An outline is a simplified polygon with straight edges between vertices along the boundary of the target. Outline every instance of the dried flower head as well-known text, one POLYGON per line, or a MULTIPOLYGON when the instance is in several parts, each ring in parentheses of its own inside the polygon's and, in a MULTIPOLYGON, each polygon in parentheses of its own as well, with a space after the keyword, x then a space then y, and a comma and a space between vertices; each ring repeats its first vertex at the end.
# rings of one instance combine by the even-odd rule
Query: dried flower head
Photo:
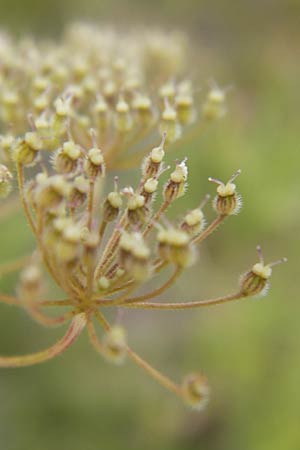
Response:
MULTIPOLYGON (((121 363, 128 357, 165 387, 179 396, 191 407, 200 409, 206 404, 209 390, 205 376, 197 374, 188 375, 180 386, 148 364, 129 347, 125 330, 119 325, 111 325, 102 311, 109 307, 173 310, 208 306, 249 297, 263 292, 271 275, 272 264, 265 265, 260 252, 260 261, 243 278, 235 293, 220 298, 190 302, 151 302, 170 287, 184 270, 196 261, 198 247, 228 216, 238 213, 241 203, 234 182, 240 170, 226 184, 211 178, 218 185, 214 205, 217 217, 207 226, 203 210, 209 196, 196 208, 185 213, 182 219, 170 222, 164 216, 177 199, 186 195, 188 176, 187 159, 176 161, 173 169, 164 166, 165 152, 199 116, 199 109, 189 80, 171 81, 180 76, 184 52, 181 38, 158 33, 120 37, 111 31, 76 25, 68 29, 60 45, 42 44, 31 41, 16 43, 8 38, 0 40, 1 78, 0 113, 2 125, 6 132, 0 140, 1 159, 13 167, 17 175, 20 198, 26 217, 37 242, 37 248, 31 257, 0 269, 0 273, 21 269, 25 262, 27 267, 21 272, 16 297, 0 294, 0 301, 22 307, 37 321, 46 326, 58 325, 72 320, 66 334, 50 348, 28 356, 0 357, 0 367, 17 367, 43 362, 65 351, 87 326, 91 342, 98 352, 114 363, 121 363), (112 186, 108 173, 116 167, 135 166, 140 164, 140 179, 137 185, 120 187, 116 177, 112 186), (55 283, 65 292, 66 298, 62 300, 43 300, 45 285, 43 268, 47 269, 55 283), (159 287, 147 290, 148 282, 171 266, 172 272, 159 287), (67 307, 68 311, 56 317, 46 314, 45 310, 53 306, 67 307), (105 336, 101 340, 96 333, 94 318, 102 326, 105 336), (167 181, 162 187, 161 174, 170 170, 167 181), (156 194, 162 192, 160 204, 155 204, 156 194), (146 294, 133 294, 142 287, 146 294)), ((220 115, 225 98, 215 89, 209 96, 210 111, 205 110, 210 119, 220 115)), ((6 166, 0 164, 0 196, 6 196, 10 190, 11 174, 6 166)))

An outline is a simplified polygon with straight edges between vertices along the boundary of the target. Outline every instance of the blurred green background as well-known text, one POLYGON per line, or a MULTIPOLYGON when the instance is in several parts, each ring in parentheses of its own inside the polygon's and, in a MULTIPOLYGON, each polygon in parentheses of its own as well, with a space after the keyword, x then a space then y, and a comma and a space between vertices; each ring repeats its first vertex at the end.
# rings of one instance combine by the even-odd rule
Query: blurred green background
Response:
MULTIPOLYGON (((184 275, 167 297, 198 299, 234 290, 239 275, 256 261, 255 246, 260 243, 268 260, 284 256, 289 258, 288 264, 275 269, 268 297, 194 312, 133 312, 124 317, 132 346, 156 366, 178 380, 187 372, 203 368, 210 381, 212 396, 208 409, 200 414, 188 411, 180 402, 128 362, 123 368, 116 368, 103 361, 90 347, 86 335, 62 357, 44 365, 18 370, 1 370, 0 375, 0 450, 117 450, 121 449, 194 450, 298 450, 300 446, 299 419, 300 415, 299 238, 299 142, 300 66, 299 62, 300 6, 297 0, 268 1, 164 0, 147 2, 139 0, 54 0, 32 1, 0 0, 1 26, 18 35, 27 32, 57 37, 64 24, 76 19, 90 19, 124 28, 144 23, 171 29, 175 27, 188 32, 195 55, 190 71, 202 87, 211 76, 223 85, 234 85, 229 97, 229 113, 196 141, 172 154, 172 158, 188 155, 190 170, 189 194, 177 206, 178 211, 195 206, 206 192, 214 192, 206 177, 211 175, 225 180, 239 167, 243 172, 237 184, 245 202, 241 214, 227 222, 202 248, 199 263, 184 275)), ((24 312, 2 305, 0 317, 0 354, 9 354, 32 351, 52 342, 62 330, 45 330, 30 321, 24 312)), ((31 249, 33 244, 28 228, 21 217, 1 223, 1 260, 13 259, 31 249)), ((16 278, 12 276, 0 281, 1 291, 12 292, 16 278)))

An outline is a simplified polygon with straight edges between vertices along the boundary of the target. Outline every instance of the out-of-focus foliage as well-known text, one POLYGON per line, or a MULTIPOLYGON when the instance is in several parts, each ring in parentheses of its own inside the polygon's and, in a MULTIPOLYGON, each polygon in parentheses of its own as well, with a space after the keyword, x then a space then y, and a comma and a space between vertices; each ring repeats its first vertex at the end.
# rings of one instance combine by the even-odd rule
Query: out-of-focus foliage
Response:
MULTIPOLYGON (((230 111, 226 118, 209 129, 198 139, 178 149, 170 158, 189 156, 191 195, 191 207, 195 206, 211 188, 206 180, 209 175, 227 179, 238 167, 244 171, 238 183, 244 202, 242 213, 229 221, 203 247, 199 264, 181 279, 168 297, 198 299, 232 289, 240 272, 248 268, 250 260, 255 262, 254 245, 261 243, 269 260, 285 254, 290 260, 276 275, 269 296, 260 300, 252 300, 194 313, 157 312, 146 315, 142 312, 126 315, 123 320, 131 323, 130 343, 173 377, 177 377, 194 367, 205 370, 211 382, 213 395, 210 406, 203 414, 191 413, 129 363, 120 369, 109 366, 92 352, 84 339, 62 357, 40 367, 0 371, 0 448, 4 450, 96 450, 100 449, 217 450, 282 450, 299 448, 300 379, 299 345, 299 240, 299 87, 300 69, 297 51, 300 33, 297 29, 298 2, 292 0, 255 2, 171 0, 156 2, 128 1, 46 1, 42 2, 1 0, 1 25, 18 34, 25 31, 56 35, 67 20, 87 18, 118 24, 124 28, 134 23, 152 22, 158 25, 186 27, 190 31, 195 54, 193 77, 203 84, 213 75, 222 85, 234 85, 229 97, 230 111)), ((18 353, 40 348, 53 341, 59 332, 42 330, 22 313, 2 305, 0 319, 0 353, 18 353)), ((1 260, 24 254, 32 245, 29 231, 21 214, 1 224, 1 260)), ((0 281, 1 290, 12 291, 15 276, 0 281)))

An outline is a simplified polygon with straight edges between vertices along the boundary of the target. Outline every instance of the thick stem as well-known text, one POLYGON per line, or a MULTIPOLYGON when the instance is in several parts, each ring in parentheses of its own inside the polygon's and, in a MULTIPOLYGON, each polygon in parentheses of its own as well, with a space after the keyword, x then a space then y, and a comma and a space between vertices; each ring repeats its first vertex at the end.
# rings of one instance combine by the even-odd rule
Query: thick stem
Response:
POLYGON ((67 350, 70 346, 77 338, 80 335, 86 324, 86 315, 82 313, 78 315, 73 319, 71 324, 66 333, 57 343, 45 350, 35 353, 27 355, 18 356, 10 357, 6 357, 0 356, 0 367, 6 368, 13 367, 20 367, 33 365, 41 363, 51 359, 67 350))

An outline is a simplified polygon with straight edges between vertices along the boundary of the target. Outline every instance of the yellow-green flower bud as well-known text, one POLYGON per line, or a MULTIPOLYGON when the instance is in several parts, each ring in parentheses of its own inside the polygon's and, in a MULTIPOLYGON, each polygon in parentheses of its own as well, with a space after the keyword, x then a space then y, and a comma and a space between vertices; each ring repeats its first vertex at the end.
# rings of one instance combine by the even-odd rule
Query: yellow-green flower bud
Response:
POLYGON ((128 196, 127 207, 127 216, 130 224, 135 225, 140 225, 144 223, 149 214, 149 211, 145 203, 145 198, 143 195, 133 192, 132 188, 124 188, 123 193, 128 196))
POLYGON ((201 410, 204 409, 208 402, 209 398, 210 390, 207 382, 207 378, 204 375, 195 373, 197 374, 191 374, 185 377, 183 381, 181 389, 182 389, 182 396, 185 403, 190 407, 197 410, 201 410))
POLYGON ((199 208, 198 208, 191 211, 185 216, 183 221, 181 225, 181 228, 185 231, 191 236, 193 237, 199 234, 203 229, 205 225, 204 215, 201 209, 199 208))
POLYGON ((149 97, 141 95, 137 95, 133 102, 132 106, 134 110, 137 114, 137 118, 140 123, 145 126, 147 126, 151 124, 153 119, 153 115, 151 99, 149 97))
POLYGON ((103 220, 106 222, 110 222, 116 219, 122 206, 122 197, 120 193, 116 191, 111 191, 108 195, 103 205, 103 220))
POLYGON ((164 200, 170 203, 184 195, 186 188, 186 182, 188 174, 188 170, 186 164, 186 160, 184 160, 180 163, 176 164, 175 170, 171 173, 170 178, 166 184, 164 188, 163 196, 164 194, 164 200))
POLYGON ((189 124, 194 121, 195 115, 194 104, 192 95, 185 93, 179 93, 176 97, 175 101, 177 114, 179 122, 183 125, 185 125, 189 124))
POLYGON ((40 138, 36 132, 27 132, 22 140, 18 141, 14 150, 14 158, 17 163, 26 166, 33 164, 37 159, 39 150, 42 150, 43 144, 40 138))
POLYGON ((107 102, 101 97, 99 97, 96 103, 94 108, 96 119, 95 118, 97 127, 100 132, 103 132, 108 129, 109 125, 110 125, 111 113, 108 106, 107 102))
POLYGON ((39 266, 35 264, 30 264, 24 269, 22 271, 20 275, 20 279, 17 290, 18 296, 21 302, 33 302, 39 298, 43 291, 44 286, 43 275, 41 270, 39 266))
POLYGON ((119 245, 119 256, 120 264, 124 269, 128 273, 137 281, 144 281, 149 278, 150 272, 149 257, 150 259, 150 250, 146 245, 142 236, 140 233, 123 233, 120 240, 119 245))
POLYGON ((80 175, 80 176, 76 177, 73 182, 69 200, 70 200, 70 204, 73 208, 77 208, 83 205, 86 201, 89 190, 89 182, 84 176, 80 175))
POLYGON ((167 229, 163 229, 159 231, 157 238, 159 245, 159 253, 161 257, 165 260, 181 267, 187 267, 193 264, 195 260, 196 255, 195 250, 193 246, 190 241, 190 236, 185 231, 172 228, 167 229))
POLYGON ((240 291, 242 295, 247 296, 265 295, 267 293, 269 285, 269 280, 272 274, 272 267, 279 264, 288 261, 284 258, 269 264, 265 264, 260 246, 258 246, 257 249, 259 256, 260 261, 253 266, 251 270, 241 277, 240 284, 240 291))
POLYGON ((59 175, 53 175, 53 176, 40 180, 37 187, 35 199, 36 203, 39 208, 47 209, 51 208, 56 207, 64 200, 68 199, 71 192, 71 185, 67 182, 63 176, 59 175))
POLYGON ((88 151, 87 157, 85 161, 85 169, 86 173, 89 178, 94 178, 98 176, 104 176, 105 174, 105 164, 103 155, 100 149, 94 147, 88 151))
POLYGON ((214 86, 208 93, 206 101, 203 106, 203 110, 202 112, 205 119, 210 120, 214 120, 219 118, 223 116, 226 112, 226 107, 225 103, 226 99, 226 95, 225 90, 220 89, 218 86, 214 86))
POLYGON ((56 242, 55 249, 56 256, 61 262, 68 263, 72 262, 78 258, 79 252, 79 245, 81 241, 81 230, 79 226, 74 224, 69 224, 63 228, 61 238, 56 242))
POLYGON ((55 169, 58 173, 66 174, 70 173, 75 172, 78 166, 78 162, 82 154, 80 147, 72 141, 66 141, 63 146, 55 155, 53 159, 53 165, 55 169))
POLYGON ((104 291, 108 289, 110 286, 110 281, 107 277, 103 276, 98 280, 98 287, 100 291, 104 291))
POLYGON ((54 101, 55 113, 53 117, 52 126, 52 127, 54 135, 59 137, 65 134, 66 132, 66 128, 67 120, 72 114, 71 103, 70 105, 71 100, 70 98, 66 99, 64 99, 60 97, 59 97, 54 101))
POLYGON ((168 103, 166 103, 165 107, 162 113, 160 127, 161 132, 165 132, 167 136, 166 138, 167 142, 173 142, 179 138, 181 133, 181 130, 180 125, 178 119, 177 113, 173 106, 172 106, 168 103))
POLYGON ((151 178, 147 179, 143 186, 142 191, 142 195, 145 199, 145 204, 149 207, 154 200, 156 195, 156 193, 158 186, 158 180, 155 178, 151 178))
POLYGON ((162 140, 162 141, 159 147, 157 147, 153 148, 149 154, 145 159, 142 166, 142 173, 143 179, 147 180, 149 178, 153 178, 157 177, 161 169, 164 157, 165 156, 164 145, 166 138, 166 133, 163 133, 162 140))
POLYGON ((119 326, 113 326, 106 334, 102 342, 103 348, 103 354, 106 359, 118 365, 123 363, 126 357, 127 349, 127 338, 126 333, 123 327, 119 326))
POLYGON ((225 184, 219 180, 213 178, 209 178, 209 181, 216 183, 218 185, 217 190, 217 195, 213 201, 213 206, 216 211, 219 215, 224 216, 233 215, 238 213, 240 209, 242 204, 241 197, 237 194, 236 190, 236 186, 233 182, 239 175, 241 172, 239 169, 230 179, 226 184, 225 184))
POLYGON ((128 103, 125 100, 121 99, 117 102, 116 106, 115 119, 115 126, 118 131, 122 133, 127 132, 132 128, 132 119, 128 103))
POLYGON ((172 82, 167 82, 166 84, 162 85, 159 91, 159 95, 164 102, 166 99, 171 102, 174 100, 175 94, 176 92, 174 82, 170 81, 172 82))

